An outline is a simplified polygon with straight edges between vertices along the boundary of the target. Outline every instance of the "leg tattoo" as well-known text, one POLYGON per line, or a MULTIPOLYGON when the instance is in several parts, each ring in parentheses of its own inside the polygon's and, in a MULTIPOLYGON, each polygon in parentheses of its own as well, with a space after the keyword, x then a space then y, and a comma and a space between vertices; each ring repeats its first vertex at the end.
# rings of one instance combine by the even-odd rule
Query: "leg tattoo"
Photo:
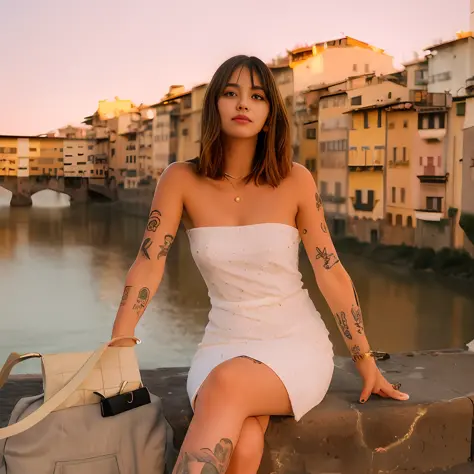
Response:
POLYGON ((178 461, 176 470, 176 474, 189 474, 190 462, 199 462, 204 464, 200 474, 224 474, 228 468, 233 450, 233 445, 231 440, 223 437, 220 442, 215 447, 213 452, 207 448, 202 448, 197 452, 185 452, 178 461))

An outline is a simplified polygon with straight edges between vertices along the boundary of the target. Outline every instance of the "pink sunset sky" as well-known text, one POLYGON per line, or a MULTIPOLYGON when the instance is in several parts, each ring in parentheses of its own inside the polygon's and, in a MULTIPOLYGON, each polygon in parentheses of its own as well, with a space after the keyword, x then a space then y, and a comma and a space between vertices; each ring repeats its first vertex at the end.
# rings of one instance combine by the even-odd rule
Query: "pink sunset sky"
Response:
POLYGON ((301 0, 243 0, 231 2, 220 0, 126 0, 0 0, 0 15, 2 26, 0 30, 0 134, 35 135, 70 123, 77 124, 94 112, 100 99, 111 99, 115 96, 132 100, 136 103, 156 103, 167 91, 170 84, 182 84, 188 87, 207 81, 221 62, 235 54, 255 55, 266 61, 298 45, 327 40, 347 35, 378 46, 394 57, 396 66, 413 58, 413 53, 438 41, 454 37, 456 31, 469 29, 469 0, 361 0, 313 1, 301 0))

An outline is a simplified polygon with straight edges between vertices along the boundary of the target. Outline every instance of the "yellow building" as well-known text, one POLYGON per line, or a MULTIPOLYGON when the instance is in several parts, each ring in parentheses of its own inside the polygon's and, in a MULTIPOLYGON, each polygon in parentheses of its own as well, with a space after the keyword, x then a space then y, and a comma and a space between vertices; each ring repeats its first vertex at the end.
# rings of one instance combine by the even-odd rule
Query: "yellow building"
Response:
MULTIPOLYGON (((369 106, 356 108, 350 111, 352 122, 349 134, 349 205, 348 210, 349 216, 359 219, 364 218, 372 220, 380 220, 384 219, 385 209, 384 170, 386 163, 386 113, 383 105, 373 105, 369 106)), ((373 232, 371 239, 374 240, 373 232)))
POLYGON ((18 141, 17 137, 4 136, 0 136, 0 176, 17 176, 18 170, 18 141))
POLYGON ((387 136, 387 147, 386 190, 387 201, 386 210, 386 222, 391 226, 405 227, 412 228, 416 226, 416 220, 415 211, 418 207, 415 190, 419 185, 413 165, 416 158, 416 150, 418 114, 412 103, 407 102, 402 104, 391 106, 386 109, 388 125, 387 136))
POLYGON ((60 138, 41 138, 40 143, 40 154, 39 158, 30 159, 30 176, 35 175, 42 175, 59 177, 64 175, 64 153, 63 155, 64 148, 64 139, 60 138))

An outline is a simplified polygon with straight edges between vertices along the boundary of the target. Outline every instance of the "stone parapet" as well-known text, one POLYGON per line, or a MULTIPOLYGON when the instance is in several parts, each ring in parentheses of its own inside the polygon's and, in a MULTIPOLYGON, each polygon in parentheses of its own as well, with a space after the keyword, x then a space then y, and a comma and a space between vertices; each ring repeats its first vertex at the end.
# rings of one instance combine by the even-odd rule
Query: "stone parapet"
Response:
MULTIPOLYGON (((361 382, 350 359, 336 357, 336 371, 329 393, 323 402, 297 423, 290 417, 273 417, 266 435, 266 447, 260 474, 328 474, 437 473, 446 472, 464 474, 474 472, 474 464, 469 463, 473 455, 474 353, 461 351, 432 351, 396 355, 385 361, 379 362, 379 366, 390 381, 402 383, 402 389, 412 395, 408 402, 399 402, 373 396, 364 406, 358 403, 361 387, 361 382)), ((144 382, 153 393, 162 397, 166 414, 175 431, 175 442, 177 446, 181 444, 192 416, 186 392, 187 368, 167 368, 143 372, 144 382)), ((0 425, 6 424, 9 413, 18 398, 41 392, 41 382, 36 376, 12 377, 0 395, 0 425)))

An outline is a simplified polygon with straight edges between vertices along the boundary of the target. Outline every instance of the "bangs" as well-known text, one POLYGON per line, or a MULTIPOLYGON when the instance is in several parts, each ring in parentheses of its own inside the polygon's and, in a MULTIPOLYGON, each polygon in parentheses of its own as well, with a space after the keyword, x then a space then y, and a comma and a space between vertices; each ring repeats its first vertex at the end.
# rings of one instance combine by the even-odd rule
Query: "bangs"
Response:
POLYGON ((238 62, 232 65, 232 67, 228 69, 226 76, 222 82, 222 90, 219 91, 219 95, 221 95, 233 74, 237 71, 239 71, 237 79, 238 80, 242 71, 244 68, 248 69, 250 75, 252 87, 261 86, 271 105, 272 94, 270 92, 268 73, 267 68, 261 60, 255 57, 250 57, 242 56, 238 62), (261 84, 256 84, 258 80, 261 84))

